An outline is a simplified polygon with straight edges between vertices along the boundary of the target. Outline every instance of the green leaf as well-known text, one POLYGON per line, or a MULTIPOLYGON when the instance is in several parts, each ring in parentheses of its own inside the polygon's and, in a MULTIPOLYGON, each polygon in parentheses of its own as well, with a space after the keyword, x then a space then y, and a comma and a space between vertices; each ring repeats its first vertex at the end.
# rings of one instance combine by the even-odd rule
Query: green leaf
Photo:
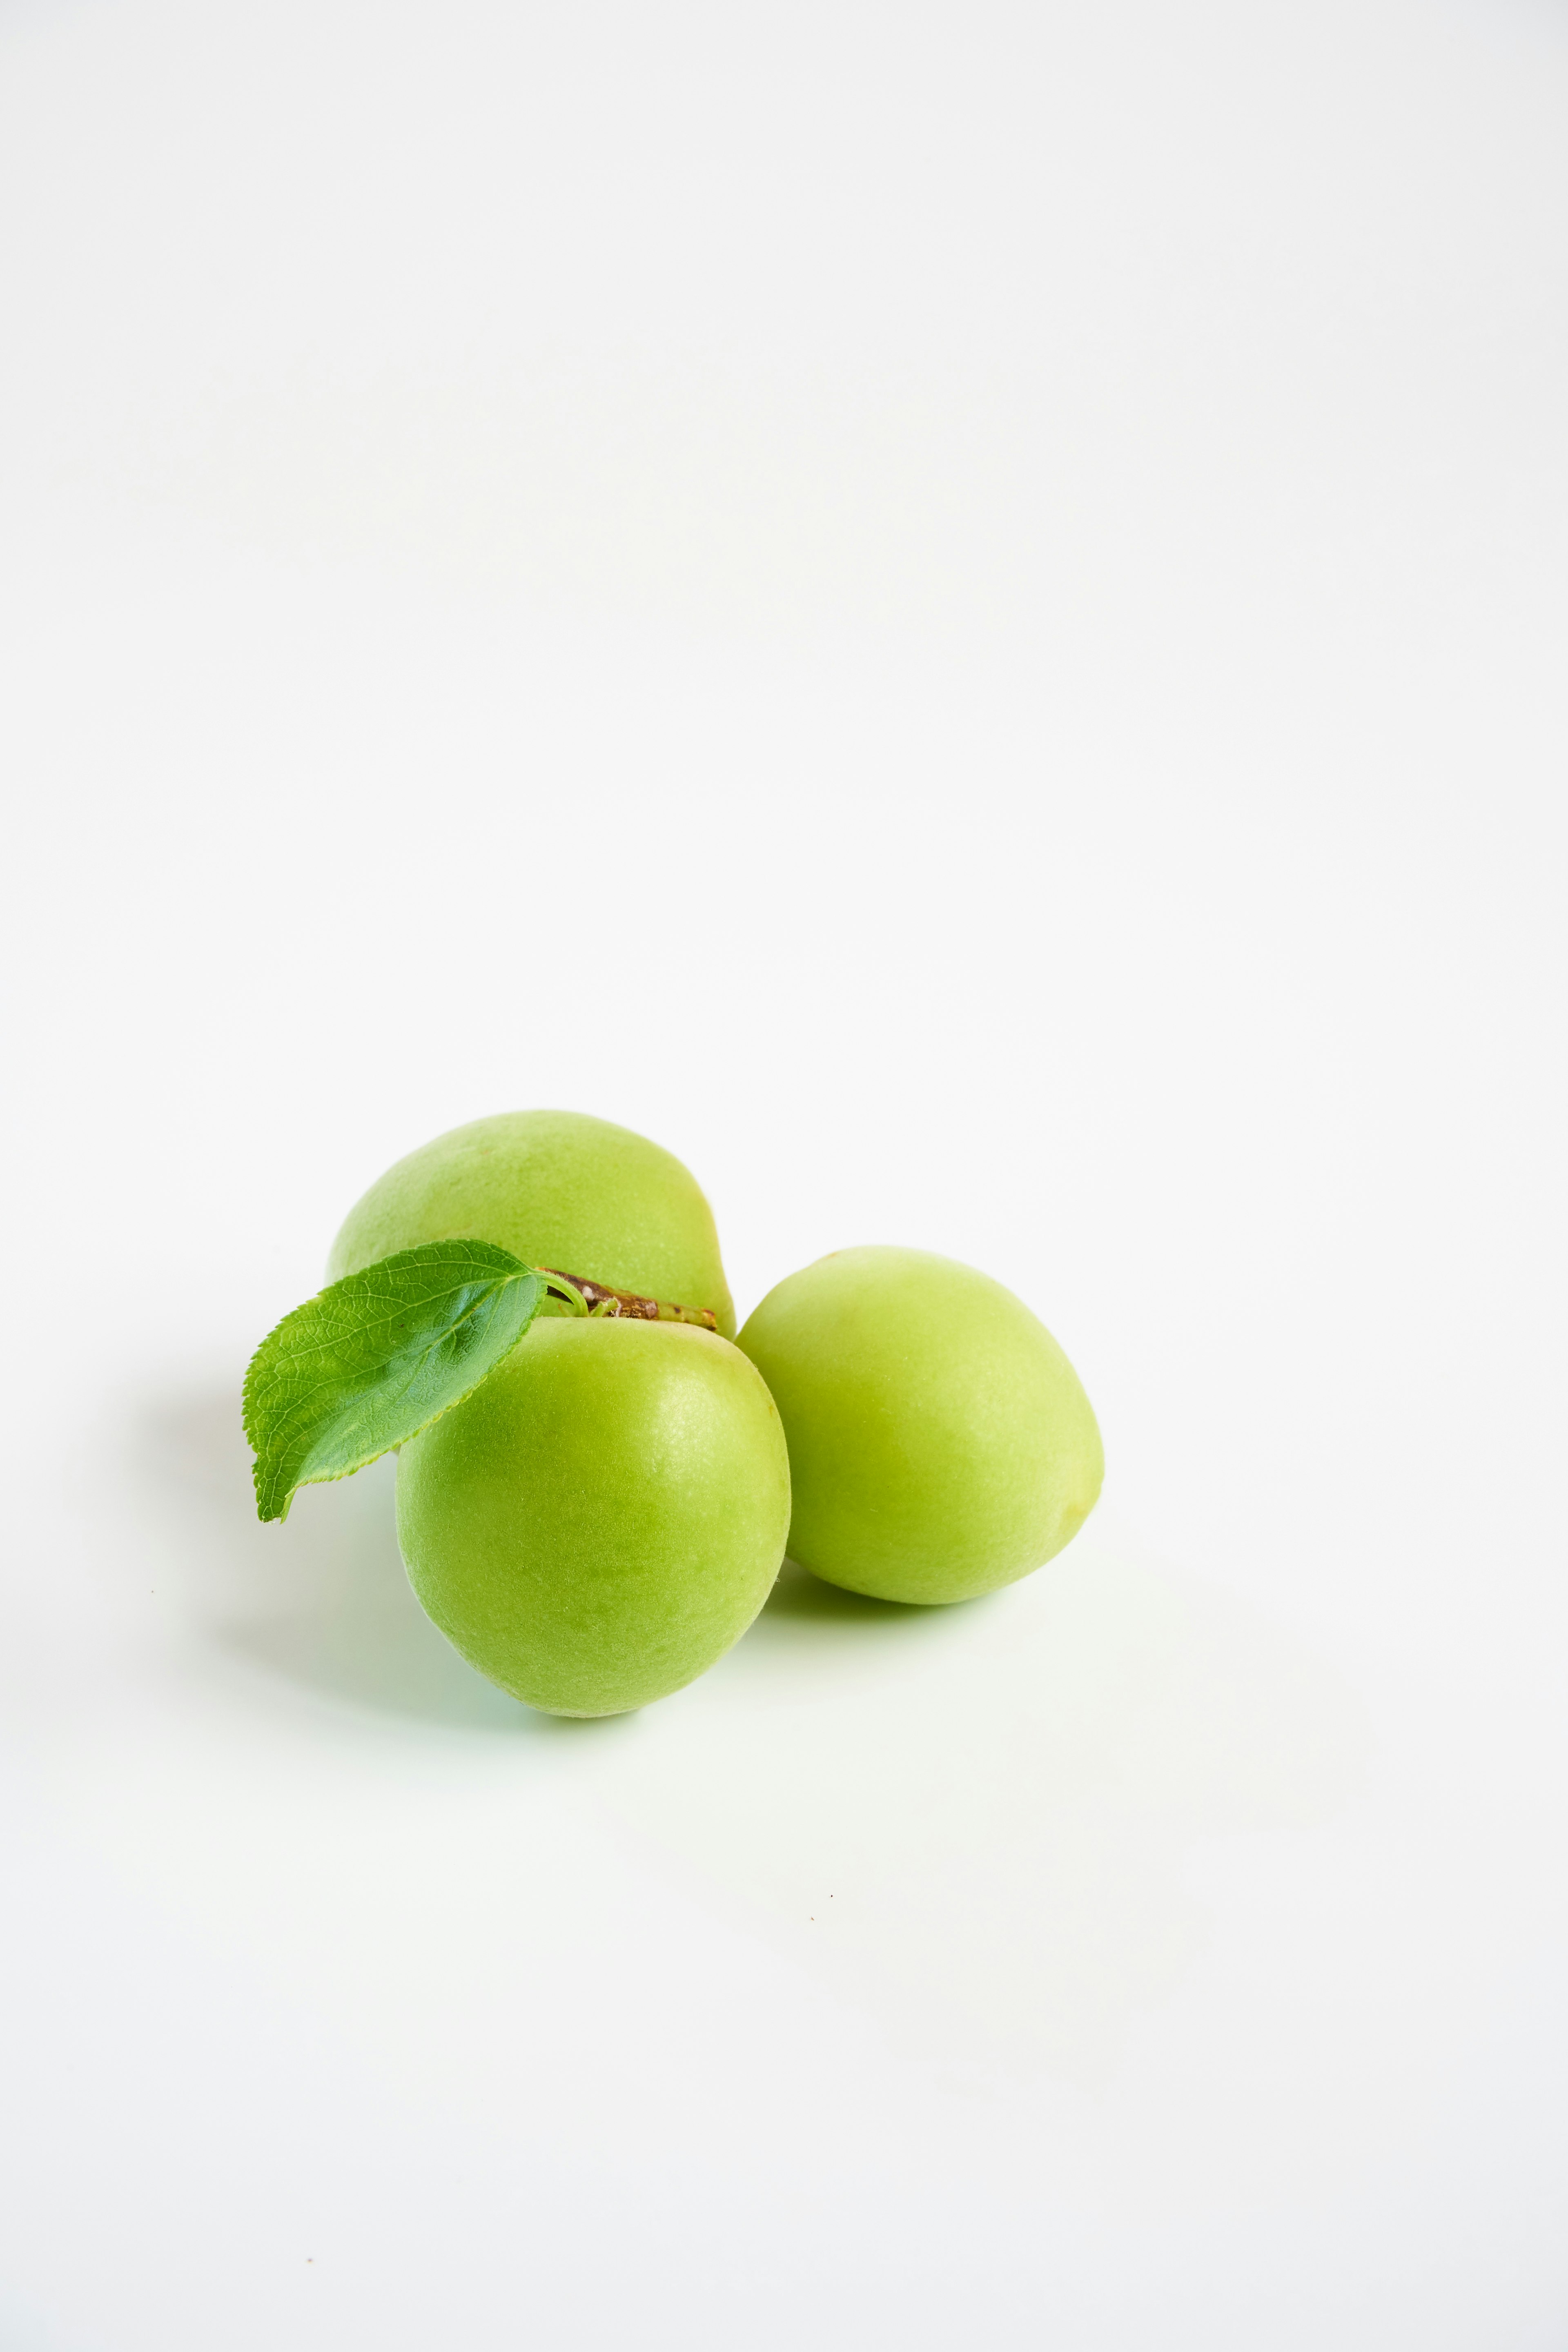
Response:
POLYGON ((407 1441, 474 1391, 523 1337, 546 1294, 543 1278, 502 1248, 477 1240, 422 1244, 333 1284, 281 1320, 251 1359, 244 1387, 244 1425, 254 1452, 258 1517, 283 1520, 299 1485, 342 1478, 407 1441))

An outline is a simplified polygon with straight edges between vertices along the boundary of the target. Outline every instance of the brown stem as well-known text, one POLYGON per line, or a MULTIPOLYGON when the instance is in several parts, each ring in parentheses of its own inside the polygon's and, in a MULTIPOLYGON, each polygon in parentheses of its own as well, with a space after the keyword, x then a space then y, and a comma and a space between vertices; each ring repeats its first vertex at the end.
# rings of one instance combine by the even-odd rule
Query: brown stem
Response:
POLYGON ((717 1331, 716 1312, 666 1302, 599 1284, 588 1278, 542 1266, 538 1269, 548 1280, 557 1274, 578 1291, 593 1309, 605 1301, 614 1302, 605 1308, 606 1317, 682 1322, 717 1331))

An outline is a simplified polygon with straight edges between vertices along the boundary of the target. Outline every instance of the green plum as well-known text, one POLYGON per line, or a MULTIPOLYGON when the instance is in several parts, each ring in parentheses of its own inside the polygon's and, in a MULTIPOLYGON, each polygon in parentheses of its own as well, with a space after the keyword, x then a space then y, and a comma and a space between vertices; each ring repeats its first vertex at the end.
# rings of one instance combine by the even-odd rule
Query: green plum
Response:
POLYGON ((788 1444, 794 1493, 789 1553, 824 1580, 883 1600, 935 1605, 972 1598, 1019 1579, 1059 1551, 1083 1523, 1100 1492, 1104 1458, 1094 1412, 1071 1365, 1049 1332, 1017 1297, 984 1274, 935 1255, 896 1247, 857 1247, 828 1255, 779 1283, 748 1318, 737 1343, 759 1368, 779 1409, 788 1444))
POLYGON ((426 1610, 456 1647, 488 1677, 536 1708, 565 1716, 603 1716, 634 1709, 685 1685, 712 1664, 753 1622, 781 1568, 791 1509, 788 1456, 778 1413, 756 1369, 730 1341, 693 1325, 595 1318, 541 1318, 482 1386, 401 1448, 397 1475, 397 1533, 412 1586, 426 1610))
POLYGON ((510 1250, 529 1265, 549 1266, 616 1288, 714 1312, 721 1331, 731 1338, 736 1325, 711 1212, 693 1176, 669 1152, 624 1128, 578 1113, 537 1109, 485 1118, 440 1136, 392 1166, 352 1209, 333 1244, 328 1266, 329 1283, 424 1242, 458 1238, 485 1240, 510 1250))

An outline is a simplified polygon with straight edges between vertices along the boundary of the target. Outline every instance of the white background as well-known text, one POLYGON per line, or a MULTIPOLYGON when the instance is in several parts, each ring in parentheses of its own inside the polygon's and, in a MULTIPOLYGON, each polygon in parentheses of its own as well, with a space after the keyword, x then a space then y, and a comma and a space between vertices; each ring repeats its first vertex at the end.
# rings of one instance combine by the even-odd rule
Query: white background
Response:
POLYGON ((5 2352, 411 2352, 439 2345, 1215 2352, 1558 2352, 1568 2341, 1568 1610, 1563 1585, 1563 649, 1568 639, 1568 25, 1540 0, 684 5, 16 0, 0 14, 0 310, 7 1099, 0 2337, 5 2352), (922 1614, 836 1599, 794 1571, 742 1644, 695 1688, 637 1717, 581 1727, 528 1716, 468 1672, 405 1593, 382 1469, 254 1524, 236 1396, 250 1346, 315 1284, 340 1214, 392 1158, 458 1121, 531 1103, 584 1108, 657 1136, 709 1189, 740 1306, 826 1248, 876 1238, 942 1249, 1009 1281, 1062 1338, 1100 1409, 1110 1466, 1102 1509, 1059 1562, 992 1602, 922 1614))

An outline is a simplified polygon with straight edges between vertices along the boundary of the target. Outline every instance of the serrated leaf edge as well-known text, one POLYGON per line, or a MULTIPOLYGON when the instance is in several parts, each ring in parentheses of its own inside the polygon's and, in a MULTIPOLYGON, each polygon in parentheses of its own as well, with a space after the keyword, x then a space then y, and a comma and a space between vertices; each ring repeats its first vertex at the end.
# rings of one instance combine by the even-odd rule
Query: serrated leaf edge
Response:
MULTIPOLYGON (((283 1474, 275 1473, 264 1481, 264 1451, 255 1436, 253 1416, 265 1392, 257 1378, 257 1366, 269 1344, 293 1318, 336 1290, 363 1279, 364 1275, 442 1244, 427 1244, 396 1254, 330 1284, 282 1317, 253 1351, 242 1386, 242 1424, 254 1455, 253 1475, 258 1517, 263 1524, 286 1522, 293 1498, 302 1485, 333 1483, 353 1475, 397 1446, 382 1446, 363 1454, 357 1460, 314 1478, 300 1478, 290 1484, 279 1507, 275 1504, 276 1489, 283 1474)), ((499 1279, 494 1287, 504 1287, 525 1274, 541 1282, 542 1295, 546 1286, 537 1271, 497 1244, 467 1239, 449 1244, 456 1251, 482 1251, 489 1254, 489 1269, 499 1279)), ((407 1444, 477 1391, 511 1352, 510 1349, 457 1397, 449 1400, 397 1443, 407 1444)), ((532 1318, 512 1345, 520 1345, 531 1327, 532 1318)), ((444 1338, 461 1328, 467 1316, 452 1326, 444 1338)), ((421 1258, 435 1270, 441 1261, 421 1258)))

